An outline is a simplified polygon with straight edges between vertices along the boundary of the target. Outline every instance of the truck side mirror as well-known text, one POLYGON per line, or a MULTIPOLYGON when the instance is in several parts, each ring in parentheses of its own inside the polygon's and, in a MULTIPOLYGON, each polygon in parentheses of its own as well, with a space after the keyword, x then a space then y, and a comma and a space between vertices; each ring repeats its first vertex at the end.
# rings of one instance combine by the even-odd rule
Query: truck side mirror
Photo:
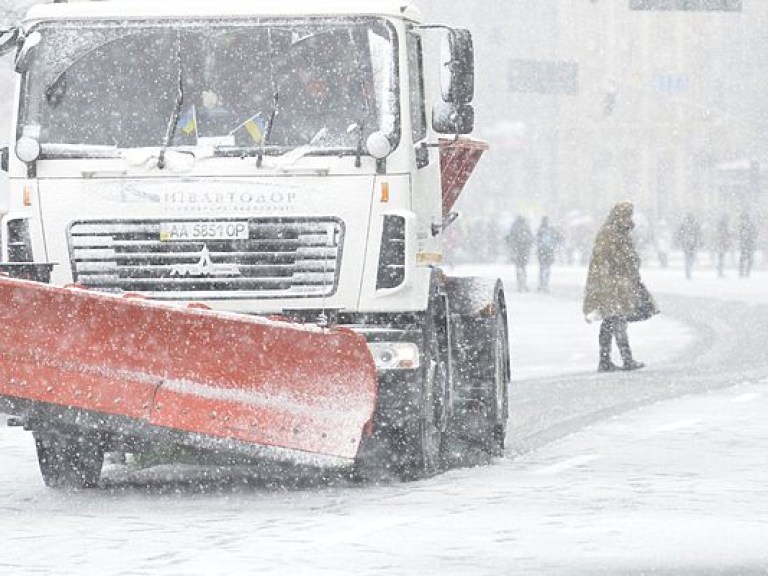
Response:
POLYGON ((441 72, 441 80, 442 96, 444 101, 461 105, 472 102, 474 95, 474 51, 472 37, 470 31, 465 29, 450 29, 443 44, 442 57, 447 59, 441 72))
POLYGON ((434 105, 432 119, 433 129, 440 134, 448 134, 459 135, 468 134, 472 132, 474 128, 474 110, 472 106, 468 104, 457 104, 440 102, 434 105))
POLYGON ((15 27, 8 27, 0 25, 0 56, 5 54, 15 47, 19 36, 19 28, 15 27))
POLYGON ((9 168, 9 147, 2 147, 0 150, 0 169, 5 172, 8 172, 9 168))

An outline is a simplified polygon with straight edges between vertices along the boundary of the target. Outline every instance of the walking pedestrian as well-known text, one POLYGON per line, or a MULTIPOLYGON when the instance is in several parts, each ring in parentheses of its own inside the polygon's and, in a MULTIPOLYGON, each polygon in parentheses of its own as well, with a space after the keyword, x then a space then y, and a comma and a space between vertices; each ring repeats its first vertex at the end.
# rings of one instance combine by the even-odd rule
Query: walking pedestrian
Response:
POLYGON ((757 233, 757 229, 755 225, 746 210, 740 216, 738 229, 739 247, 739 276, 746 279, 750 276, 754 258, 754 252, 756 248, 757 233))
POLYGON ((539 265, 539 283, 538 290, 546 292, 549 288, 550 275, 555 256, 555 251, 562 241, 562 236, 557 229, 550 225, 548 217, 544 216, 537 231, 536 236, 537 253, 539 265))
POLYGON ((684 254, 685 266, 685 274, 687 279, 691 279, 697 251, 701 244, 701 227, 693 214, 688 213, 685 217, 678 231, 677 240, 684 254))
POLYGON ((648 319, 658 312, 655 302, 641 280, 639 269, 640 259, 630 233, 634 227, 633 216, 634 206, 627 201, 614 206, 597 234, 590 261, 584 299, 583 311, 588 322, 597 319, 602 320, 599 335, 599 372, 610 372, 618 370, 637 370, 645 365, 635 360, 630 347, 627 329, 628 322, 648 319), (612 363, 611 352, 613 339, 616 343, 623 362, 621 367, 612 363))
POLYGON ((656 225, 654 233, 654 246, 656 250, 659 263, 662 268, 668 268, 668 257, 672 242, 672 234, 670 229, 665 220, 661 220, 656 225))
POLYGON ((534 238, 527 221, 524 217, 518 216, 513 223, 507 238, 507 243, 512 260, 516 266, 517 288, 519 292, 528 291, 527 280, 527 266, 534 238))
POLYGON ((729 228, 728 219, 728 215, 723 215, 719 221, 717 226, 715 242, 718 277, 723 278, 724 274, 725 262, 727 254, 731 246, 731 236, 729 228))

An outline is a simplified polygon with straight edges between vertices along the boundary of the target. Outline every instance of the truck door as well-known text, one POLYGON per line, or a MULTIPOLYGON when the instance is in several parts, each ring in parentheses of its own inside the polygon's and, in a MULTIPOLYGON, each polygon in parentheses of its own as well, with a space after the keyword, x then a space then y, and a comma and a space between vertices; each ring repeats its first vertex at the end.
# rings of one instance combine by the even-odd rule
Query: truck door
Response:
POLYGON ((440 265, 440 253, 438 240, 433 232, 433 227, 442 224, 442 207, 439 178, 439 166, 437 149, 426 144, 429 134, 425 99, 426 91, 424 68, 424 54, 421 36, 412 30, 407 37, 408 60, 409 112, 413 148, 412 179, 413 209, 419 216, 417 263, 424 265, 440 265))

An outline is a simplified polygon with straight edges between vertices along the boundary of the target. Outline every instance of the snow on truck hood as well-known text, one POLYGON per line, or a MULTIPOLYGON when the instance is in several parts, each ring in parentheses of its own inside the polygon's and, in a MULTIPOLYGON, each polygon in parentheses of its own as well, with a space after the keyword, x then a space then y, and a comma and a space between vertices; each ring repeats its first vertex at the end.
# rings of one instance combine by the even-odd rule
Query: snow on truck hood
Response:
POLYGON ((421 22, 421 12, 406 0, 367 0, 363 2, 356 0, 329 0, 321 2, 304 0, 284 0, 280 3, 269 0, 250 0, 246 2, 238 0, 225 0, 213 3, 207 0, 168 0, 164 2, 141 0, 111 0, 100 2, 88 2, 45 4, 33 6, 27 13, 26 21, 34 21, 69 19, 182 18, 214 18, 262 16, 349 16, 355 15, 393 17, 421 22))

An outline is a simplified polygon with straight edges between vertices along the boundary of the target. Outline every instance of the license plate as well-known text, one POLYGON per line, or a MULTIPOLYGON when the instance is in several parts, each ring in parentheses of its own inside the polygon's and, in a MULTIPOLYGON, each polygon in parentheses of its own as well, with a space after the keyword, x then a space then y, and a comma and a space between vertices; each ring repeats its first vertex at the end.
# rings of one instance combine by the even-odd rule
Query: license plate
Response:
POLYGON ((248 222, 244 221, 221 221, 209 222, 202 221, 198 222, 178 222, 162 223, 160 229, 160 241, 211 240, 247 240, 249 236, 248 222))

